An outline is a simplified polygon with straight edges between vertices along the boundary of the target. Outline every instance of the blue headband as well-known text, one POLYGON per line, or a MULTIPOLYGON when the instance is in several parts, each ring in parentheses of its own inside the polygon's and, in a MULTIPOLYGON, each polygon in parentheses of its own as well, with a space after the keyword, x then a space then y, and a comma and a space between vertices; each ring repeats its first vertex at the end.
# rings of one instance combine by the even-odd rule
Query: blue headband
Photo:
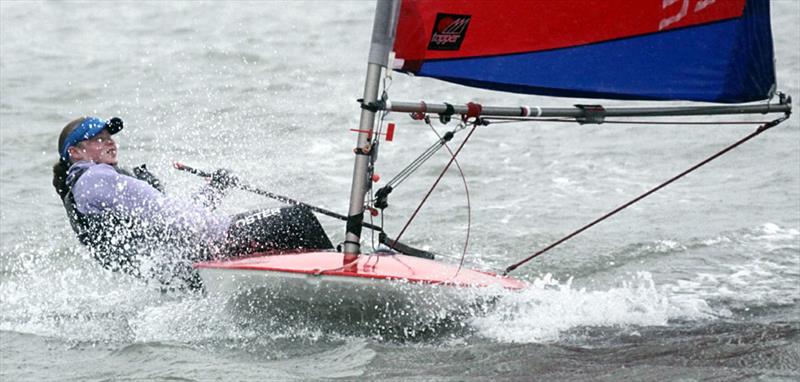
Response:
POLYGON ((113 135, 123 129, 123 123, 121 119, 115 117, 109 121, 105 121, 95 117, 88 117, 76 128, 68 135, 63 144, 60 151, 61 159, 65 161, 69 160, 68 148, 73 146, 82 141, 90 139, 96 136, 106 129, 113 135))

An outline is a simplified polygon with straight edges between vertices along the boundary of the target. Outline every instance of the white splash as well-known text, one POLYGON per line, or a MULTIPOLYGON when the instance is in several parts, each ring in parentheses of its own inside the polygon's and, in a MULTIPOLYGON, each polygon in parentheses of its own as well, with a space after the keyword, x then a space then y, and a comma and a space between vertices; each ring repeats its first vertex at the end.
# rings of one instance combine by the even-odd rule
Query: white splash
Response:
POLYGON ((572 278, 561 284, 549 274, 534 281, 529 288, 521 292, 504 296, 489 315, 473 319, 472 325, 477 328, 481 335, 503 342, 550 342, 557 341, 562 333, 570 329, 589 326, 608 327, 631 325, 665 325, 676 311, 665 296, 658 291, 649 273, 640 272, 630 281, 623 281, 620 286, 604 290, 595 290, 577 289, 572 286, 572 278))

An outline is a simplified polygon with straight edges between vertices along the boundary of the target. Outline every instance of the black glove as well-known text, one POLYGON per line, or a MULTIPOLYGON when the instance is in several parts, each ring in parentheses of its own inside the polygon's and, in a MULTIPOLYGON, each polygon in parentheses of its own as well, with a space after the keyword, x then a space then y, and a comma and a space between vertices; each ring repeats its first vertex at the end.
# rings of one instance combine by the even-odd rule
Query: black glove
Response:
POLYGON ((163 187, 163 183, 154 175, 147 169, 145 164, 140 165, 140 166, 133 168, 133 173, 136 178, 143 181, 147 182, 151 186, 159 191, 163 193, 164 191, 163 187))
POLYGON ((230 188, 235 187, 239 185, 240 181, 237 176, 233 175, 232 171, 225 169, 217 169, 212 175, 210 180, 209 185, 214 188, 221 192, 223 192, 230 188))

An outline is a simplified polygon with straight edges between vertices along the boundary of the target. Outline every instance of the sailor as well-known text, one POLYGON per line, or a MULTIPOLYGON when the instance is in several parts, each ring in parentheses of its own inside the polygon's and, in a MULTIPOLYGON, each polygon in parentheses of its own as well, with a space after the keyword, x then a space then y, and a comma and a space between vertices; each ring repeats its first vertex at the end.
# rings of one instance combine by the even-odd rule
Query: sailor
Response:
POLYGON ((305 208, 293 207, 277 210, 260 210, 232 216, 219 213, 214 210, 229 189, 237 185, 238 179, 227 170, 217 170, 206 185, 190 201, 165 195, 162 183, 142 165, 130 172, 118 167, 117 144, 112 137, 123 129, 122 119, 114 118, 107 121, 94 117, 83 117, 71 121, 62 129, 58 142, 59 159, 53 168, 53 184, 64 205, 72 227, 81 243, 89 247, 94 257, 106 268, 140 277, 155 278, 163 284, 180 283, 193 288, 200 286, 199 279, 190 266, 194 262, 260 251, 293 248, 329 249, 333 246, 313 214, 305 208))

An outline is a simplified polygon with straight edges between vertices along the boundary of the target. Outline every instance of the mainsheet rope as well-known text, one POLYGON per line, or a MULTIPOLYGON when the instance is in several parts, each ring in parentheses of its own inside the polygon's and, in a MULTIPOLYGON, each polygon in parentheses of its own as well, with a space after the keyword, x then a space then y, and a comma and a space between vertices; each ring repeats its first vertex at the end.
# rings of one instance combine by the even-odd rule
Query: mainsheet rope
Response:
MULTIPOLYGON (((470 240, 471 226, 471 203, 468 185, 463 170, 460 165, 449 145, 445 141, 444 146, 454 160, 462 180, 464 187, 466 200, 467 214, 467 227, 465 240, 463 249, 459 264, 459 265, 453 278, 457 277, 463 267, 470 240)), ((441 139, 443 138, 430 122, 430 119, 425 120, 433 132, 441 139)))
POLYGON ((502 275, 505 276, 518 267, 537 257, 597 224, 621 211, 652 194, 708 163, 734 149, 740 145, 759 135, 789 118, 789 112, 782 117, 766 123, 760 126, 753 132, 748 135, 686 170, 626 203, 586 225, 542 249, 522 260, 506 268, 502 275))

